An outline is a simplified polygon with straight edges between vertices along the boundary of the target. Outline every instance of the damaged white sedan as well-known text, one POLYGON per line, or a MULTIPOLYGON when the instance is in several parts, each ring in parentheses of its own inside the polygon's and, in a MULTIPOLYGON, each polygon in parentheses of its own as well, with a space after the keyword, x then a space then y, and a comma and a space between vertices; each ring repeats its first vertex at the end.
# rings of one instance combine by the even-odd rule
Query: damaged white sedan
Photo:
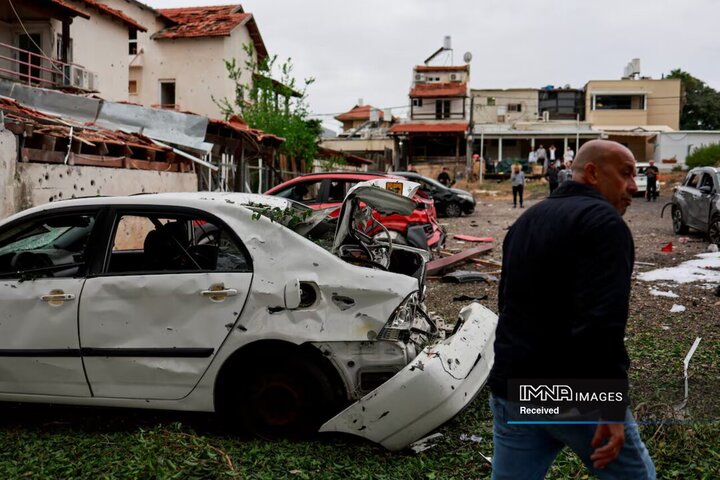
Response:
POLYGON ((422 308, 426 252, 397 244, 373 221, 372 208, 385 212, 412 211, 415 202, 386 189, 410 193, 412 185, 391 180, 391 185, 358 185, 344 202, 331 248, 325 249, 306 236, 326 228, 320 214, 288 200, 236 193, 182 193, 71 200, 40 206, 10 217, 0 224, 0 401, 13 401, 221 412, 260 436, 312 431, 338 431, 362 436, 392 449, 402 448, 453 417, 475 397, 490 371, 496 316, 475 303, 462 310, 454 335, 444 339, 422 308))

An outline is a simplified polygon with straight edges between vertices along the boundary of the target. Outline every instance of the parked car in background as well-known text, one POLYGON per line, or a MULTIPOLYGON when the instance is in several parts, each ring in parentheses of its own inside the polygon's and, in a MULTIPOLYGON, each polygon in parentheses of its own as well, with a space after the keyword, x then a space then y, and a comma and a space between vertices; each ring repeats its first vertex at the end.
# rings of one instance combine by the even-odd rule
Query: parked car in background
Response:
POLYGON ((370 238, 365 233, 374 226, 373 209, 409 216, 416 202, 377 186, 359 185, 350 193, 338 220, 338 234, 329 251, 303 236, 317 221, 308 207, 286 200, 258 195, 207 192, 88 198, 54 202, 22 212, 0 222, 0 273, 4 286, 0 291, 0 401, 221 412, 232 422, 262 436, 321 431, 341 431, 361 436, 392 449, 402 448, 450 419, 471 402, 485 382, 492 364, 496 315, 475 302, 461 310, 456 333, 444 339, 424 309, 426 251, 393 243, 387 234, 370 238))
MULTIPOLYGON (((323 209, 331 207, 340 207, 348 191, 354 186, 363 181, 386 178, 384 174, 353 172, 331 172, 302 175, 280 184, 266 191, 265 195, 271 195, 298 201, 314 209, 323 209)), ((377 213, 377 217, 383 225, 387 227, 395 242, 407 244, 418 248, 431 249, 441 247, 445 241, 445 234, 437 220, 437 214, 433 199, 421 191, 417 191, 413 199, 418 203, 416 209, 408 215, 400 215, 396 214, 384 215, 377 213)))
POLYGON ((436 208, 440 214, 449 217, 458 217, 463 213, 467 215, 474 213, 476 205, 476 201, 472 194, 464 190, 448 187, 437 181, 414 172, 404 172, 391 172, 391 175, 401 176, 408 179, 421 184, 421 190, 433 198, 436 208))
POLYGON ((704 232, 712 243, 720 245, 720 168, 708 167, 700 167, 690 170, 680 186, 676 187, 671 200, 673 229, 676 234, 685 234, 691 228, 704 232))
MULTIPOLYGON (((636 164, 637 170, 636 178, 637 190, 636 194, 640 196, 645 196, 647 189, 647 178, 645 172, 650 165, 648 162, 639 162, 636 164)), ((659 196, 661 188, 659 179, 658 177, 657 186, 657 195, 659 196)))

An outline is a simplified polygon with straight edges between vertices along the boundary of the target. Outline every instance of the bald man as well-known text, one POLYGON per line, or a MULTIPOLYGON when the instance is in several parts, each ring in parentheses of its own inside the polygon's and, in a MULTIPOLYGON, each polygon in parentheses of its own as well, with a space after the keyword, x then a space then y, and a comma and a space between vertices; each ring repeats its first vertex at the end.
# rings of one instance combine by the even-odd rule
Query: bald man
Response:
POLYGON ((492 392, 490 403, 494 417, 493 479, 542 479, 562 447, 568 446, 577 454, 592 473, 600 478, 655 479, 655 468, 628 407, 627 373, 629 361, 624 345, 635 246, 631 234, 622 217, 636 192, 634 156, 625 146, 605 140, 586 142, 579 150, 572 167, 572 179, 565 182, 546 199, 530 208, 510 228, 504 242, 502 273, 499 289, 499 321, 496 333, 494 364, 488 382, 492 392))

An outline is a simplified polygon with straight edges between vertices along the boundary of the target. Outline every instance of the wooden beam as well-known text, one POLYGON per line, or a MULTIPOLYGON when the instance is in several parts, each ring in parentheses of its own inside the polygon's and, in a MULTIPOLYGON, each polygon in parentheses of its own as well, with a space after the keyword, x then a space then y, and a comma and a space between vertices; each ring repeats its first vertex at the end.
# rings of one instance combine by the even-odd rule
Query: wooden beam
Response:
POLYGON ((464 250, 456 254, 428 262, 426 266, 427 270, 427 275, 438 275, 447 269, 465 262, 478 255, 488 252, 493 249, 493 245, 482 245, 480 246, 464 250))

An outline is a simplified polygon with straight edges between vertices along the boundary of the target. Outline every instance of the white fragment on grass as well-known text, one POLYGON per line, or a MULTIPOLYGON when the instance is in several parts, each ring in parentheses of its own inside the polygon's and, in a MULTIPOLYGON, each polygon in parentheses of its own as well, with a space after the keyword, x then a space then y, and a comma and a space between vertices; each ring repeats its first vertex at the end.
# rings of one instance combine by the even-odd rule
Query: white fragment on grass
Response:
POLYGON ((665 281, 670 281, 678 283, 703 282, 720 282, 720 252, 706 253, 696 255, 696 259, 690 260, 682 263, 674 267, 663 268, 641 273, 636 277, 640 280, 650 282, 665 281))
POLYGON ((412 443, 409 447, 416 453, 420 453, 433 447, 437 444, 431 441, 443 437, 443 433, 435 433, 420 439, 412 443))
POLYGON ((650 288, 649 293, 654 296, 668 297, 671 298, 677 298, 680 296, 671 291, 664 291, 658 290, 654 288, 650 288))
POLYGON ((670 327, 666 325, 662 325, 661 328, 664 330, 669 330, 670 328, 670 327))
POLYGON ((684 312, 686 309, 686 307, 682 305, 676 304, 674 304, 671 309, 670 312, 673 313, 677 313, 684 312))
POLYGON ((694 342, 683 361, 684 371, 684 387, 685 391, 684 398, 683 402, 675 407, 676 410, 679 411, 683 410, 687 404, 689 396, 688 375, 688 370, 689 364, 691 359, 698 347, 702 338, 697 336, 694 342))
POLYGON ((463 433, 459 437, 461 441, 471 441, 475 443, 479 443, 482 441, 482 437, 478 435, 471 434, 467 434, 463 433))

